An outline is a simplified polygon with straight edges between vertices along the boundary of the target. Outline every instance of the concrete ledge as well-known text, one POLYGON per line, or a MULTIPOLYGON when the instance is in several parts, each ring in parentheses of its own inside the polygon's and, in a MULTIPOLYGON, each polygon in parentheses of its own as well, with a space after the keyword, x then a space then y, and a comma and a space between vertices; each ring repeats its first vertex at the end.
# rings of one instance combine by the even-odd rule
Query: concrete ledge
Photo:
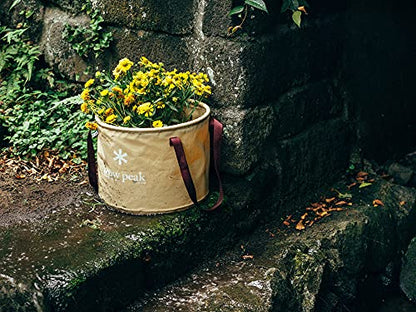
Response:
MULTIPOLYGON (((104 207, 88 187, 81 187, 69 201, 50 211, 41 219, 0 226, 0 259, 2 269, 0 277, 0 311, 85 311, 116 310, 138 296, 143 289, 148 289, 167 282, 177 277, 190 267, 194 266, 203 257, 210 257, 230 244, 226 242, 233 234, 233 226, 230 226, 231 211, 225 206, 218 212, 207 213, 198 208, 193 208, 180 213, 150 217, 135 217, 110 211, 104 207)), ((76 186, 67 182, 60 182, 63 189, 76 186)), ((204 202, 201 206, 209 206, 216 196, 204 202)))
POLYGON ((415 233, 414 224, 416 220, 416 190, 395 185, 379 180, 370 187, 355 191, 353 195, 354 205, 342 212, 337 213, 302 232, 281 230, 281 220, 276 218, 248 239, 241 242, 233 252, 209 262, 188 277, 184 278, 160 291, 149 295, 129 307, 126 311, 156 312, 161 311, 299 311, 307 312, 318 311, 376 311, 370 308, 386 294, 395 282, 395 275, 400 266, 400 256, 415 233), (380 199, 385 206, 373 207, 373 199, 380 199), (246 260, 240 259, 245 250, 253 257, 246 260), (244 246, 244 250, 240 249, 240 244, 244 246))

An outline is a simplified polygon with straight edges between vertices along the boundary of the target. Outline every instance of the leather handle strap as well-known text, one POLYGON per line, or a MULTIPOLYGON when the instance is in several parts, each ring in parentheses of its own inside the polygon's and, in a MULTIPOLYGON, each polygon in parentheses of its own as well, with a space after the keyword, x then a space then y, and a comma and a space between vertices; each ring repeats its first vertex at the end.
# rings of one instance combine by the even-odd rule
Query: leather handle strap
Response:
POLYGON ((179 137, 172 137, 168 140, 170 141, 170 146, 173 146, 175 151, 176 156, 182 177, 186 188, 190 198, 195 205, 198 205, 196 192, 195 188, 190 172, 186 158, 182 143, 179 137))
POLYGON ((94 188, 95 192, 99 193, 98 192, 98 185, 97 168, 95 156, 95 153, 93 144, 91 131, 89 131, 87 139, 87 156, 88 170, 88 174, 90 185, 94 188))
MULTIPOLYGON (((212 162, 217 179, 218 183, 219 191, 219 196, 217 202, 211 207, 204 210, 208 211, 212 211, 218 208, 222 204, 224 197, 222 182, 219 170, 221 149, 222 134, 223 130, 223 125, 217 120, 211 117, 209 126, 210 130, 212 149, 211 147, 212 155, 212 162)), ((195 187, 192 179, 186 158, 180 138, 176 137, 172 137, 170 140, 170 145, 174 147, 175 152, 176 156, 184 183, 188 193, 193 203, 197 205, 197 200, 195 187)))
POLYGON ((221 146, 223 129, 223 125, 215 118, 211 118, 209 126, 210 126, 210 130, 212 149, 211 147, 212 155, 212 162, 217 179, 218 183, 219 192, 219 196, 216 203, 210 208, 205 210, 210 211, 217 209, 222 203, 224 198, 224 194, 222 182, 219 169, 220 165, 221 146))

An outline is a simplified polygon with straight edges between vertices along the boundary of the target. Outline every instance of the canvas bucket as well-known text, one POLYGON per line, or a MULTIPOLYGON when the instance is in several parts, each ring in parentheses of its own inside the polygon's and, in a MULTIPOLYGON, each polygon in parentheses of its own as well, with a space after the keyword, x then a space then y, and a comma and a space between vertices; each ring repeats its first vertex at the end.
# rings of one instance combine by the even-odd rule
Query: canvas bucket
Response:
MULTIPOLYGON (((98 130, 97 152, 98 194, 108 205, 123 212, 134 214, 157 214, 182 210, 205 198, 209 191, 210 139, 210 109, 205 103, 199 103, 192 116, 192 120, 181 124, 159 128, 129 128, 119 127, 104 123, 97 118, 98 130)), ((89 167, 93 165, 89 160, 89 167)))

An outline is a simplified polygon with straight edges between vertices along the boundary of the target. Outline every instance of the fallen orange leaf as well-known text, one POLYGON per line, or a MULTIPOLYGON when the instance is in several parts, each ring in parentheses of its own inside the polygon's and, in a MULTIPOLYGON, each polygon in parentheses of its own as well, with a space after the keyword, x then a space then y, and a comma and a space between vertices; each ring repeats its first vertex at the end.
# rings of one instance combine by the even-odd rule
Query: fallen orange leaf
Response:
POLYGON ((243 255, 242 258, 243 260, 252 259, 255 257, 252 255, 246 254, 248 255, 243 255))
POLYGON ((353 183, 352 183, 346 187, 348 188, 349 189, 350 189, 358 184, 355 182, 353 183))
POLYGON ((305 220, 305 219, 308 214, 309 213, 305 213, 301 216, 301 220, 305 220))
POLYGON ((283 220, 283 224, 287 226, 291 225, 290 224, 289 222, 285 220, 284 222, 283 220))
POLYGON ((400 201, 399 205, 400 203, 400 207, 401 206, 405 205, 407 203, 404 201, 400 201))
POLYGON ((374 207, 380 206, 384 206, 384 204, 381 200, 377 199, 376 199, 372 201, 374 202, 373 203, 374 207))
POLYGON ((337 197, 331 197, 333 198, 328 198, 324 200, 328 203, 329 203, 333 202, 336 198, 337 197))
POLYGON ((298 10, 304 12, 305 15, 308 15, 307 10, 306 12, 305 6, 300 6, 299 5, 298 10))
POLYGON ((340 201, 336 203, 337 206, 349 204, 345 201, 340 201))
POLYGON ((297 224, 295 228, 300 231, 300 230, 304 230, 305 228, 305 226, 303 224, 303 220, 300 220, 297 224))
POLYGON ((362 171, 361 171, 357 173, 356 177, 359 178, 363 178, 369 175, 367 174, 369 173, 362 171))

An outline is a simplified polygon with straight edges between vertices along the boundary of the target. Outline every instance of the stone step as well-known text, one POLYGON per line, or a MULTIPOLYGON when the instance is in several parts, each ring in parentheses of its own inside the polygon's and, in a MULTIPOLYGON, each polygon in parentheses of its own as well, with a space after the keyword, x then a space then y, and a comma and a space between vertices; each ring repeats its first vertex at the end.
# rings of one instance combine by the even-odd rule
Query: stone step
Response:
POLYGON ((373 186, 353 191, 353 206, 344 211, 336 213, 302 232, 296 231, 280 230, 282 221, 276 220, 257 232, 230 253, 206 263, 192 274, 156 292, 147 294, 144 298, 129 306, 125 311, 131 312, 164 311, 325 311, 363 311, 383 296, 383 289, 387 289, 394 284, 400 265, 400 256, 415 233, 416 209, 416 190, 388 183, 379 179, 373 186), (377 198, 385 205, 375 207, 372 202, 377 198), (253 256, 241 258, 243 251, 253 256), (361 308, 357 309, 356 303, 361 301, 361 308))
MULTIPOLYGON (((10 207, 10 211, 0 211, 3 221, 8 213, 10 222, 0 222, 0 311, 116 311, 135 299, 141 291, 173 280, 194 266, 204 257, 211 257, 223 248, 230 246, 231 239, 237 229, 232 225, 233 213, 225 204, 220 211, 204 212, 203 208, 212 204, 217 197, 213 194, 198 208, 191 208, 180 213, 154 216, 132 216, 112 211, 106 207, 89 186, 58 180, 52 188, 67 195, 61 197, 57 194, 48 197, 53 203, 45 201, 43 207, 33 207, 28 203, 28 213, 14 214, 12 203, 7 204, 10 196, 8 189, 1 190, 0 194, 6 198, 6 207, 10 207), (32 218, 31 213, 39 216, 32 218)), ((38 188, 43 184, 32 183, 29 194, 39 194, 38 188)), ((7 179, 6 173, 0 173, 0 179, 7 179)), ((44 182, 41 190, 47 189, 48 183, 44 182)), ((18 192, 24 190, 19 187, 18 192)))

